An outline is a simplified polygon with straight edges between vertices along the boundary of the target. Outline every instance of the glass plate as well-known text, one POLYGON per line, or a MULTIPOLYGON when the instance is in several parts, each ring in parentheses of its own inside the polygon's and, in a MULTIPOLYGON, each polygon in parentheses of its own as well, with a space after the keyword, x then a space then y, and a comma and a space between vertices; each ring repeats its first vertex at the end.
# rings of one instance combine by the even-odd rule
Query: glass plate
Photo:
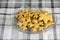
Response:
MULTIPOLYGON (((32 33, 41 33, 49 30, 53 27, 54 27, 55 24, 50 26, 45 29, 44 29, 41 31, 34 32, 26 30, 27 31, 22 31, 21 28, 16 25, 17 21, 15 17, 16 13, 17 15, 18 10, 25 10, 20 8, 11 16, 12 20, 11 20, 12 22, 11 26, 12 24, 14 28, 15 27, 18 31, 31 34, 32 33)), ((54 19, 55 17, 52 13, 53 17, 54 23, 55 21, 54 19)), ((40 10, 38 9, 34 9, 32 8, 34 10, 40 10)), ((29 8, 24 8, 27 9, 31 9, 29 8)), ((40 8, 41 11, 43 11, 45 10, 41 10, 40 8)))

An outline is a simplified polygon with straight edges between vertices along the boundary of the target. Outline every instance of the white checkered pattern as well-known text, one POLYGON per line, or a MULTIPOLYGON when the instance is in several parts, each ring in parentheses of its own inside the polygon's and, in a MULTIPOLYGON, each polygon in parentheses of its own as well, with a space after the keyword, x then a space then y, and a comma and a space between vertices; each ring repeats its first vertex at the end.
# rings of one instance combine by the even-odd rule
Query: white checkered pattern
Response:
POLYGON ((0 39, 3 40, 29 40, 27 39, 32 40, 60 40, 60 0, 0 0, 0 39), (48 12, 53 14, 53 17, 56 24, 52 26, 50 27, 52 28, 49 28, 44 31, 40 33, 32 34, 25 33, 20 31, 16 28, 15 23, 14 16, 16 12, 20 9, 26 9, 24 8, 38 9, 48 11, 48 12))

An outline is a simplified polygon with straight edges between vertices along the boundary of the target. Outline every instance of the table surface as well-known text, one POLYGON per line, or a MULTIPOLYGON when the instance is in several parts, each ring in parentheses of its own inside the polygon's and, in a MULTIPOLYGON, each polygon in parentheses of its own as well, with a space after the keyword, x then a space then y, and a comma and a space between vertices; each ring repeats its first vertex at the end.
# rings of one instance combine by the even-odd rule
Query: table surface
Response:
POLYGON ((51 39, 52 40, 56 40, 54 39, 59 40, 60 38, 60 0, 0 0, 0 39, 5 40, 28 40, 26 39, 33 40, 38 40, 42 39, 43 40, 47 40, 51 39), (14 23, 14 18, 13 18, 16 12, 20 9, 26 9, 24 8, 38 9, 44 10, 50 12, 48 13, 52 13, 54 15, 54 19, 53 17, 55 23, 57 24, 53 25, 53 27, 47 31, 41 32, 42 33, 30 34, 19 31, 18 30, 15 26, 14 23))

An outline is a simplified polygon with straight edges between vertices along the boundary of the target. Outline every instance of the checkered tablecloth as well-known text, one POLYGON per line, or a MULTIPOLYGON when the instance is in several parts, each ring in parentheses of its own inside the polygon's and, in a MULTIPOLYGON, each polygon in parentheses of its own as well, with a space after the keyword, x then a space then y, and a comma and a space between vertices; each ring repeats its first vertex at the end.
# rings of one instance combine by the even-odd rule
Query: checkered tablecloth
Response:
POLYGON ((0 40, 29 40, 27 39, 32 40, 60 40, 60 0, 0 0, 0 40), (31 34, 25 33, 18 31, 19 30, 15 27, 14 23, 15 25, 14 21, 15 23, 13 16, 14 18, 15 13, 20 9, 26 9, 24 8, 38 9, 44 10, 49 12, 50 14, 51 12, 54 16, 54 20, 56 24, 55 25, 54 24, 52 28, 47 31, 41 32, 42 33, 31 34))

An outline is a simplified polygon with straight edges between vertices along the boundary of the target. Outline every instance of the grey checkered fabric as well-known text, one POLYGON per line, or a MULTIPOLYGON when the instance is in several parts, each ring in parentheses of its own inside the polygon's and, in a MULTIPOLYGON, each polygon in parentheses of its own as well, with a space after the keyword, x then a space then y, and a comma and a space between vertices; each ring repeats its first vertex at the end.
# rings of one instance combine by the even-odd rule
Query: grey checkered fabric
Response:
POLYGON ((27 39, 32 40, 60 40, 60 0, 0 0, 0 40, 29 40, 27 39), (34 9, 38 9, 48 11, 48 12, 53 14, 54 20, 54 22, 57 24, 53 25, 53 27, 49 28, 49 30, 42 32, 34 34, 30 34, 22 32, 17 29, 15 25, 14 16, 16 12, 20 9, 25 9, 25 8, 29 9, 28 8, 34 9))

